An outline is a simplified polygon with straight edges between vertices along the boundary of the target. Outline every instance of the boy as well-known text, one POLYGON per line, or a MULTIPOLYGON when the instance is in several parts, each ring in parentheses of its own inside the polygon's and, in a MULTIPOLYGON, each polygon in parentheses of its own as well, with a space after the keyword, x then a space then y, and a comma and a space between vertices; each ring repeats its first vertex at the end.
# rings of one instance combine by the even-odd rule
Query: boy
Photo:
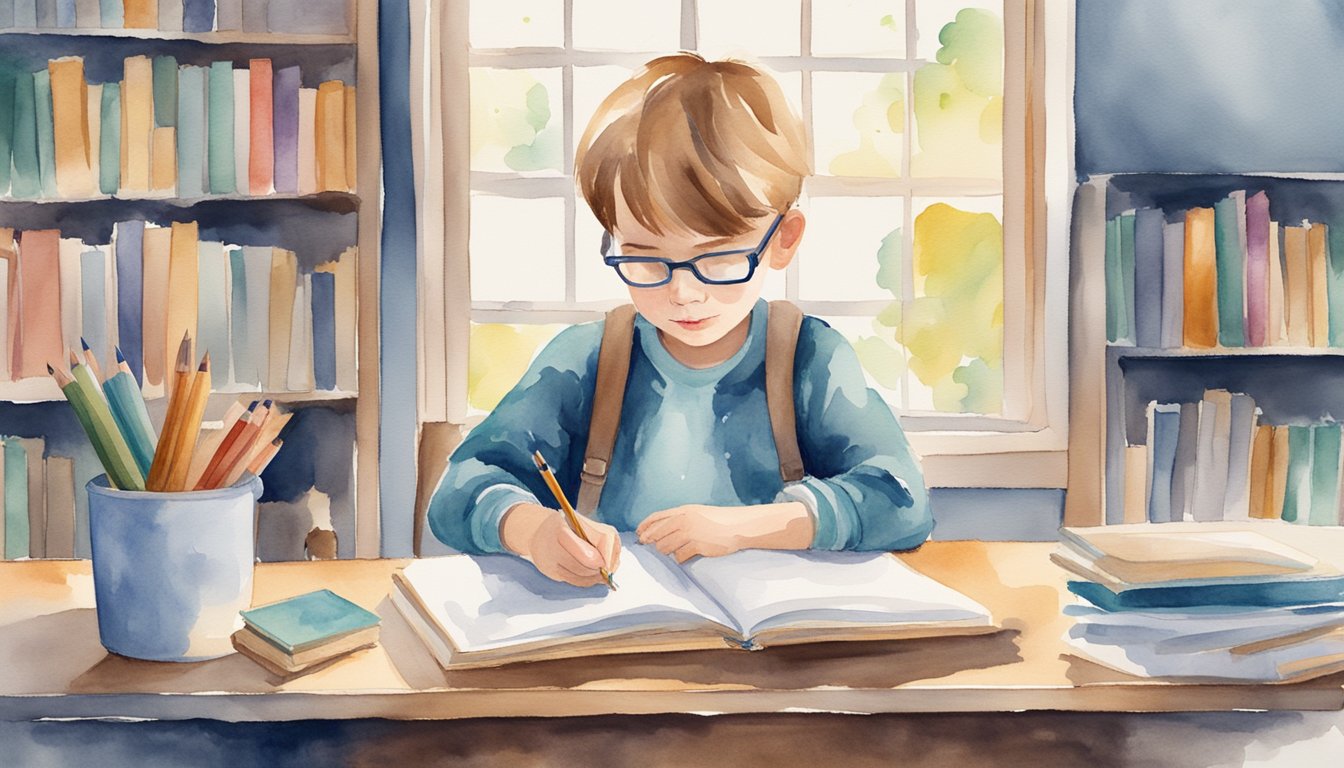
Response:
POLYGON ((569 500, 577 498, 594 399, 612 394, 594 391, 603 322, 571 326, 544 348, 518 384, 456 450, 429 509, 430 527, 443 542, 466 553, 511 552, 529 560, 550 578, 588 587, 619 566, 618 530, 629 531, 679 561, 749 548, 890 550, 917 547, 933 527, 919 465, 889 407, 865 383, 855 352, 839 334, 817 318, 802 318, 793 370, 797 436, 805 474, 800 482, 784 484, 765 397, 766 303, 759 299, 767 269, 784 269, 798 249, 806 220, 794 207, 807 169, 805 132, 774 81, 739 61, 710 62, 685 53, 656 59, 605 99, 584 133, 576 159, 576 176, 583 195, 607 233, 604 258, 626 284, 636 311, 626 392, 610 464, 594 518, 582 521, 592 546, 570 531, 530 457, 538 449, 553 469, 569 500))

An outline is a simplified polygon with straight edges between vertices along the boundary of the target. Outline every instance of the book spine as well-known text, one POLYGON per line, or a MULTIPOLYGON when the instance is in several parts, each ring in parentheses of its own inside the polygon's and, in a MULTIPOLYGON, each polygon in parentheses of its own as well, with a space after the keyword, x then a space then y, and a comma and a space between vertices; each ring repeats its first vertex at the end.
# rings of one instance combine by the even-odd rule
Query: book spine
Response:
POLYGON ((200 33, 213 31, 215 27, 215 0, 182 0, 182 28, 183 32, 200 33))
POLYGON ((46 535, 45 548, 47 557, 69 559, 74 557, 76 508, 73 460, 67 457, 51 456, 46 459, 46 535))
POLYGON ((301 5, 273 0, 269 3, 268 14, 268 27, 271 32, 293 34, 346 34, 348 30, 346 15, 346 0, 311 0, 301 5))
POLYGON ((99 168, 99 191, 105 195, 115 195, 119 190, 121 182, 120 169, 121 126, 121 89, 119 83, 104 83, 101 92, 101 102, 99 168))
POLYGON ((102 28, 100 0, 77 0, 75 10, 75 27, 83 29, 98 29, 102 28))
POLYGON ((340 391, 353 392, 358 389, 356 356, 357 312, 357 293, 356 274, 358 249, 352 246, 343 253, 337 261, 321 264, 315 271, 319 273, 328 273, 334 275, 335 311, 335 322, 336 386, 340 391))
POLYGON ((1185 346, 1195 348, 1213 348, 1219 341, 1218 327, 1216 253, 1214 230, 1214 210, 1210 208, 1194 208, 1187 211, 1185 225, 1185 266, 1183 280, 1184 315, 1183 326, 1185 346))
POLYGON ((168 314, 172 232, 170 228, 146 227, 143 233, 143 301, 142 306, 143 332, 141 339, 145 374, 142 382, 148 396, 163 395, 167 368, 167 322, 168 314))
POLYGON ((56 28, 72 29, 77 27, 77 0, 56 0, 55 4, 56 28))
POLYGON ((46 366, 50 361, 66 359, 61 336, 60 236, 58 230, 29 230, 22 233, 19 240, 19 302, 21 310, 20 330, 23 336, 20 346, 21 356, 16 374, 19 378, 47 376, 46 366))
POLYGON ((1245 203, 1246 251, 1246 342, 1253 347, 1265 346, 1268 342, 1269 270, 1269 202, 1266 194, 1262 190, 1247 198, 1245 203))
POLYGON ((1330 270, 1326 225, 1318 222, 1310 224, 1307 232, 1309 269, 1308 278, 1310 297, 1310 339, 1313 346, 1324 347, 1329 345, 1329 285, 1328 274, 1330 270))
POLYGON ((1196 473, 1194 519, 1198 521, 1212 521, 1222 519, 1225 504, 1230 426, 1230 393, 1220 390, 1208 390, 1200 404, 1198 450, 1196 473))
POLYGON ((1172 520, 1172 496, 1180 423, 1181 404, 1169 403, 1151 403, 1149 410, 1149 430, 1148 443, 1150 460, 1146 519, 1150 522, 1168 522, 1172 520))
POLYGON ((41 70, 33 74, 36 105, 38 156, 42 194, 45 198, 54 199, 60 196, 56 177, 55 136, 50 73, 46 70, 41 70))
POLYGON ((299 94, 299 135, 298 158, 298 190, 300 194, 313 194, 319 191, 317 163, 317 89, 303 88, 299 94))
POLYGON ((160 55, 153 58, 152 70, 154 127, 173 127, 177 125, 179 106, 179 66, 174 56, 160 55))
POLYGON ((205 163, 206 145, 206 79, 204 67, 185 65, 179 68, 178 85, 177 154, 178 177, 177 182, 178 196, 185 198, 203 197, 207 188, 205 163))
POLYGON ((1180 348, 1183 342, 1183 286, 1185 237, 1184 232, 1184 220, 1165 223, 1163 229, 1163 263, 1161 339, 1163 348, 1180 348))
POLYGON ((143 296, 143 248, 145 221, 123 221, 115 226, 115 250, 117 301, 117 324, 120 349, 133 375, 138 383, 143 381, 143 361, 142 340, 143 318, 142 308, 143 296))
POLYGON ((0 65, 0 107, 4 108, 6 116, 0 119, 0 196, 9 195, 13 152, 13 141, 14 121, 13 112, 15 101, 15 72, 8 66, 0 65))
POLYGON ((16 74, 13 121, 13 168, 11 178, 11 196, 23 199, 37 198, 41 193, 41 179, 38 155, 38 141, 36 108, 36 89, 34 73, 21 72, 16 74))
POLYGON ((156 127, 152 129, 151 149, 150 153, 151 161, 150 188, 156 192, 173 193, 177 190, 178 174, 177 145, 176 127, 156 127))
POLYGON ((1164 267, 1163 263, 1164 249, 1163 232, 1164 216, 1161 210, 1146 208, 1135 212, 1135 330, 1136 344, 1141 347, 1155 348, 1162 346, 1163 288, 1164 267))
POLYGON ((245 252, 240 248, 234 248, 229 250, 229 257, 232 289, 230 299, 230 331, 233 378, 234 383, 257 386, 260 382, 253 350, 254 343, 249 326, 248 289, 245 252))
POLYGON ((1266 342, 1269 346, 1287 342, 1287 332, 1284 318, 1285 308, 1285 294, 1284 271, 1282 260, 1281 237, 1279 222, 1271 221, 1269 225, 1269 291, 1266 342))
POLYGON ((272 67, 270 59, 253 59, 249 61, 250 79, 250 102, 249 111, 251 128, 249 143, 250 161, 249 165, 250 191, 252 195, 265 195, 270 193, 273 181, 274 155, 274 144, 272 128, 272 67))
MULTIPOLYGON (((15 26, 14 19, 14 10, 15 0, 0 0, 0 29, 7 29, 15 26)), ((0 104, 7 103, 0 100, 0 104)), ((0 546, 0 552, 2 552, 2 546, 0 546)))
POLYGON ((1218 337, 1220 345, 1230 347, 1245 346, 1244 323, 1245 269, 1245 255, 1239 237, 1239 211, 1244 209, 1244 193, 1235 193, 1215 203, 1214 207, 1215 225, 1215 246, 1218 322, 1218 337))
POLYGON ((36 0, 36 27, 43 29, 52 29, 58 27, 57 10, 56 5, 58 0, 36 0))
POLYGON ((234 83, 234 142, 236 193, 247 196, 250 192, 249 165, 250 161, 250 137, 251 125, 250 104, 251 98, 250 71, 246 69, 234 69, 233 73, 234 83))
POLYGON ((14 27, 24 29, 32 29, 37 27, 36 0, 15 0, 14 5, 14 27))
POLYGON ((215 26, 217 31, 243 31, 243 19, 242 0, 219 0, 216 4, 216 15, 215 26))
POLYGON ((171 228, 171 250, 167 289, 168 308, 165 344, 166 350, 176 350, 184 335, 189 335, 194 341, 199 339, 198 327, 199 245, 199 228, 196 222, 179 223, 174 221, 171 228))
POLYGON ((123 153, 125 164, 122 175, 123 186, 127 192, 148 192, 150 188, 150 154, 152 131, 155 126, 155 109, 153 67, 150 59, 144 56, 129 57, 124 62, 123 105, 123 153))
POLYGON ((311 274, 304 274, 299 277, 292 303, 292 318, 289 355, 289 365, 286 386, 290 391, 308 392, 314 390, 313 371, 313 329, 311 308, 312 298, 311 274))
POLYGON ((287 389, 291 340, 291 331, 293 327, 293 302, 298 289, 297 262, 293 253, 284 249, 273 248, 269 292, 269 355, 267 388, 273 391, 283 391, 287 389))
POLYGON ((1328 318, 1329 322, 1328 341, 1330 347, 1344 347, 1344 227, 1331 225, 1328 229, 1327 247, 1328 265, 1327 275, 1328 293, 1328 318))
POLYGON ((336 313, 336 295, 335 274, 316 272, 311 276, 312 290, 312 320, 314 384, 316 388, 324 390, 333 390, 337 388, 336 313))
POLYGON ((228 265, 224 245, 219 242, 201 242, 199 248, 198 317, 199 337, 197 358, 209 350, 212 361, 212 374, 216 381, 228 381, 230 357, 229 323, 227 297, 224 288, 228 279, 228 265))
POLYGON ((158 28, 163 31, 176 32, 184 32, 184 0, 157 0, 158 10, 157 14, 158 28))
POLYGON ((1272 433, 1271 472, 1268 493, 1269 508, 1266 516, 1270 519, 1283 519, 1290 453, 1289 442, 1289 428, 1285 426, 1275 426, 1272 433))
POLYGON ((1312 345, 1311 330, 1311 309, 1312 305, 1308 248, 1308 228, 1303 226, 1288 226, 1283 229, 1283 246, 1285 269, 1285 317, 1289 344, 1296 346, 1308 346, 1312 345))
POLYGON ((116 359, 110 352, 109 334, 106 325, 106 293, 108 276, 105 270, 105 255, 100 249, 84 250, 81 255, 80 270, 82 307, 82 338, 89 346, 91 355, 95 356, 104 370, 109 370, 116 359))
POLYGON ((250 342, 248 356, 255 371, 253 376, 259 385, 268 387, 271 382, 269 371, 271 343, 270 317, 271 301, 270 290, 272 279, 274 257, 271 248, 246 246, 242 249, 245 267, 245 284, 247 311, 246 322, 250 342))
MULTIPOLYGON (((83 243, 76 238, 60 238, 58 246, 58 257, 62 350, 76 350, 80 348, 80 335, 83 323, 82 270, 83 243)), ((65 360, 64 353, 56 360, 65 360)))
POLYGON ((1308 521, 1310 525, 1333 525, 1337 523, 1339 499, 1339 468, 1341 441, 1341 426, 1335 422, 1312 427, 1311 500, 1308 521))
POLYGON ((0 381, 12 381, 8 340, 10 336, 9 318, 10 306, 10 280, 9 259, 0 261, 0 381))
POLYGON ((274 72, 273 95, 274 186, 276 193, 287 194, 296 194, 298 189, 299 108, 300 74, 299 67, 285 67, 274 72))
POLYGON ((268 20, 268 0, 242 0, 242 17, 243 31, 253 33, 263 33, 269 31, 268 20))
POLYGON ((1120 218, 1116 217, 1107 221, 1105 244, 1106 323, 1108 343, 1118 343, 1123 339, 1124 307, 1123 283, 1120 254, 1120 218))
POLYGON ((20 306, 19 263, 17 246, 12 229, 0 228, 0 271, 5 272, 7 288, 4 295, 7 303, 7 313, 4 318, 6 329, 6 335, 0 339, 0 348, 7 349, 3 365, 6 372, 6 378, 18 378, 21 354, 20 315, 20 306))
POLYGON ((345 159, 346 185, 352 192, 358 189, 357 136, 357 91, 355 86, 348 85, 344 87, 345 159))
POLYGON ((1310 515, 1313 442, 1312 427, 1292 425, 1288 427, 1288 461, 1282 519, 1289 522, 1306 524, 1310 515))
POLYGON ((124 7, 121 0, 99 0, 99 16, 100 26, 104 29, 122 29, 125 25, 124 7))
POLYGON ((28 484, 27 453, 19 438, 8 437, 3 440, 4 457, 5 559, 12 560, 29 557, 30 533, 28 510, 28 484))
POLYGON ((129 29, 158 29, 158 0, 124 0, 124 26, 129 29))
POLYGON ((209 128, 209 191, 221 195, 233 194, 237 188, 235 153, 234 82, 232 64, 228 60, 212 63, 209 70, 208 105, 207 111, 209 128))
POLYGON ((89 84, 85 89, 86 96, 85 105, 88 128, 86 143, 87 154, 84 163, 88 177, 88 195, 93 196, 99 195, 101 171, 100 156, 101 150, 102 84, 89 84))
POLYGON ((1249 515, 1252 519, 1268 519, 1273 506, 1270 496, 1272 485, 1272 472, 1273 426, 1260 424, 1256 427, 1251 453, 1249 515))
POLYGON ((74 57, 52 60, 47 67, 52 91, 54 160, 57 188, 60 196, 66 198, 92 197, 95 193, 96 185, 92 169, 89 163, 90 149, 90 128, 87 86, 84 77, 84 62, 74 57))
POLYGON ((45 443, 41 438, 23 438, 19 441, 26 455, 27 491, 27 512, 29 524, 29 533, 28 556, 32 558, 46 558, 46 514, 45 469, 43 458, 45 443))
POLYGON ((1235 393, 1231 396, 1229 428, 1227 485, 1223 516, 1226 520, 1245 520, 1249 518, 1250 504, 1250 483, 1251 445, 1255 431, 1256 407, 1254 399, 1247 394, 1235 393))

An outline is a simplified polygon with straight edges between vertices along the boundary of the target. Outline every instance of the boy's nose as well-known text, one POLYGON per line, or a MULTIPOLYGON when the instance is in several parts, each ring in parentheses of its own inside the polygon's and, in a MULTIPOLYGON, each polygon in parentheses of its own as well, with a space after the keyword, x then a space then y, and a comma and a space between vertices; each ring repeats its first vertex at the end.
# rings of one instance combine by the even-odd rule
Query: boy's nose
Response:
POLYGON ((672 273, 671 280, 669 284, 670 297, 673 302, 679 304, 696 302, 704 298, 704 284, 688 269, 674 269, 672 273))

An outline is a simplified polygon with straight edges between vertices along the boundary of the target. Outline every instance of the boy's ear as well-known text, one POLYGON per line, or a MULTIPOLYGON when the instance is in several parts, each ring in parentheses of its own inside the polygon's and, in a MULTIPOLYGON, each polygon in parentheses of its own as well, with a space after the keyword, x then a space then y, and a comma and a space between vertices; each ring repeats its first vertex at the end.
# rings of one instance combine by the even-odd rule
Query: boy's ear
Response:
POLYGON ((790 264, 795 255, 800 244, 806 225, 806 221, 804 213, 796 208, 792 208, 785 214, 773 241, 774 246, 770 251, 769 265, 774 269, 784 269, 790 264))

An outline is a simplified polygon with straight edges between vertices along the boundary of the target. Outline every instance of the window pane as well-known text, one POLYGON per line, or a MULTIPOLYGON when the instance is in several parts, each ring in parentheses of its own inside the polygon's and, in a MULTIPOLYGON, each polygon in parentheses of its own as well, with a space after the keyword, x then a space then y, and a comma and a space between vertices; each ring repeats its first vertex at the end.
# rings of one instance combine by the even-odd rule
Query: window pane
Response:
POLYGON ((919 3, 921 56, 929 58, 914 74, 914 123, 911 174, 918 177, 951 177, 1002 178, 1003 112, 1003 24, 1000 10, 971 7, 978 3, 919 3), (925 52, 927 41, 942 39, 941 46, 925 52))
POLYGON ((699 50, 708 58, 715 59, 730 56, 742 58, 781 55, 800 55, 801 0, 717 0, 698 3, 699 50))
POLYGON ((566 326, 562 324, 532 325, 512 324, 473 324, 471 329, 468 366, 468 402, 471 409, 479 411, 490 411, 517 384, 538 352, 566 326))
POLYGON ((495 48, 529 46, 563 47, 563 4, 552 0, 471 0, 469 8, 469 30, 471 46, 478 48, 495 48))
POLYGON ((565 285, 564 254, 564 200, 559 198, 523 199, 475 193, 471 198, 470 235, 471 294, 473 301, 499 302, 506 301, 563 301, 565 285))
POLYGON ((814 73, 812 94, 814 135, 817 156, 815 167, 817 173, 841 176, 895 177, 901 176, 904 147, 905 92, 904 75, 899 73, 884 74, 814 73))
POLYGON ((473 171, 510 172, 554 175, 560 172, 562 164, 561 73, 560 69, 516 70, 472 68, 470 72, 471 104, 471 167, 473 171))
POLYGON ((596 66, 594 67, 575 67, 573 71, 573 99, 574 121, 573 139, 576 150, 586 128, 600 104, 614 89, 633 75, 633 70, 618 66, 596 66))
POLYGON ((909 408, 921 410, 991 414, 1002 412, 1003 366, 1003 265, 1002 197, 915 200, 913 262, 914 300, 906 308, 895 336, 907 347, 911 375, 909 408))
POLYGON ((649 51, 674 51, 680 47, 680 0, 642 0, 638 3, 627 0, 573 0, 573 43, 576 48, 594 50, 649 51))
POLYGON ((819 56, 882 56, 903 57, 905 50, 905 2, 901 0, 829 0, 824 3, 814 2, 812 6, 812 53, 819 56))
POLYGON ((602 228, 580 197, 576 219, 575 234, 575 260, 576 300, 580 302, 629 302, 629 295, 624 284, 613 270, 602 262, 600 254, 602 228))
POLYGON ((903 394, 907 373, 906 351, 895 339, 892 327, 873 318, 856 316, 827 316, 822 318, 845 337, 854 348, 870 386, 876 390, 891 408, 904 409, 903 394))
POLYGON ((844 301, 900 300, 903 286, 902 243, 903 199, 888 197, 812 197, 809 203, 807 227, 799 253, 799 278, 798 295, 801 300, 844 301))

